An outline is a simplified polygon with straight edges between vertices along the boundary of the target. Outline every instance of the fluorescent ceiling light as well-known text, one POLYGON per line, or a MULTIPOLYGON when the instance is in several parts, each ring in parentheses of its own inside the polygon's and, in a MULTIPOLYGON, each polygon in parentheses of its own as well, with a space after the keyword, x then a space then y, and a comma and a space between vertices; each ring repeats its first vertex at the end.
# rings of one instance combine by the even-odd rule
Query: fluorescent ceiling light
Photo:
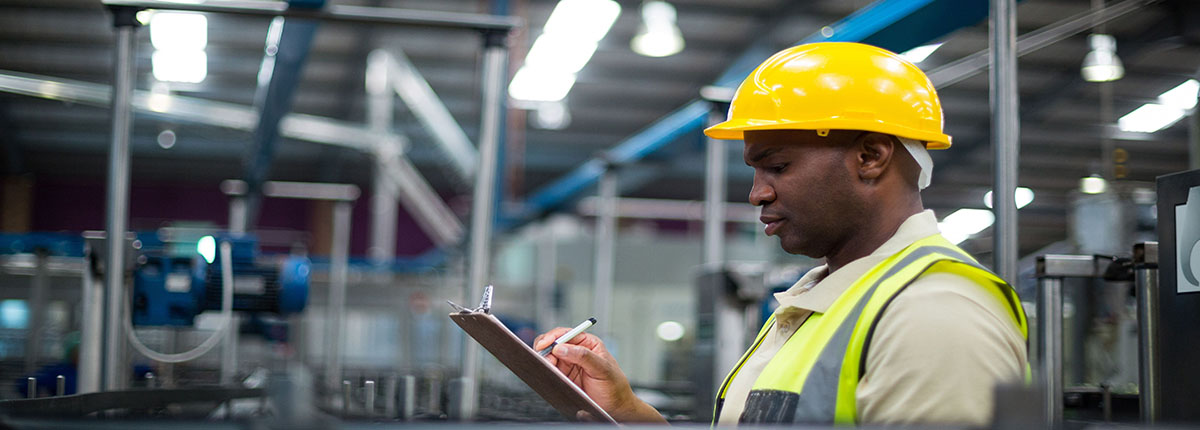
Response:
POLYGON ((530 101, 556 102, 565 98, 575 82, 575 75, 571 73, 565 73, 527 67, 522 67, 516 73, 509 87, 509 95, 514 99, 530 101))
POLYGON ((680 323, 673 321, 666 321, 659 324, 656 329, 656 333, 660 339, 670 342, 676 341, 682 338, 685 332, 684 326, 680 323))
POLYGON ((153 47, 158 50, 203 50, 207 43, 207 20, 205 15, 193 13, 167 12, 156 12, 150 18, 150 36, 153 47))
POLYGON ((1097 175, 1093 175, 1091 176, 1080 178, 1080 192, 1087 194, 1099 194, 1107 191, 1107 182, 1104 178, 1097 175))
POLYGON ((204 51, 180 51, 158 50, 152 54, 153 75, 158 81, 169 82, 198 83, 203 81, 207 74, 207 58, 204 51))
POLYGON ((1188 110, 1196 107, 1197 103, 1198 91, 1200 91, 1200 82, 1194 79, 1189 79, 1176 87, 1161 94, 1158 98, 1160 104, 1182 110, 1188 110))
POLYGON ((640 55, 652 57, 666 57, 681 52, 685 45, 681 32, 676 24, 677 13, 674 7, 665 1, 648 1, 643 4, 642 11, 643 23, 638 33, 631 41, 631 49, 640 55))
POLYGON ((1091 82, 1105 82, 1114 81, 1122 78, 1124 74, 1124 68, 1116 52, 1116 41, 1111 35, 1103 34, 1090 34, 1088 39, 1092 49, 1085 57, 1082 64, 1081 73, 1085 80, 1091 82))
MULTIPOLYGON (((1018 209, 1020 209, 1031 203, 1034 199, 1034 193, 1030 188, 1024 187, 1019 187, 1015 190, 1014 199, 1018 209)), ((984 201, 985 205, 989 208, 993 208, 993 191, 989 191, 985 194, 984 201)))
POLYGON ((551 130, 560 130, 566 128, 571 123, 571 116, 564 101, 539 103, 533 115, 533 125, 537 128, 551 130))
POLYGON ((535 40, 526 58, 525 67, 530 67, 550 71, 550 70, 573 74, 582 69, 588 62, 598 46, 595 42, 582 41, 545 34, 535 40))
POLYGON ((1185 113, 1183 109, 1152 103, 1148 103, 1138 108, 1122 117, 1118 120, 1118 125, 1121 131, 1132 132, 1152 133, 1170 126, 1185 116, 1185 113))
POLYGON ((902 58, 914 64, 920 63, 927 59, 932 53, 942 46, 943 42, 940 43, 930 44, 917 47, 900 54, 902 58))
POLYGON ((955 244, 959 243, 991 226, 994 222, 994 215, 991 210, 962 208, 944 218, 938 225, 939 229, 948 240, 955 244))
POLYGON ((553 10, 544 28, 544 34, 552 34, 558 37, 570 38, 590 42, 597 42, 605 36, 619 15, 621 8, 619 4, 612 0, 561 0, 553 10))

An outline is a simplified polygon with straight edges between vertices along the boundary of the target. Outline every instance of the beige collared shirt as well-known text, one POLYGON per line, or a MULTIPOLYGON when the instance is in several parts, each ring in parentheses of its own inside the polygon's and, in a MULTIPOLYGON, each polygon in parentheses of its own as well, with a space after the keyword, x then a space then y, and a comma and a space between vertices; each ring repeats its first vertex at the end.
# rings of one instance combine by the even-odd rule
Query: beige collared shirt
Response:
MULTIPOLYGON (((869 346, 866 371, 858 386, 856 396, 859 424, 935 423, 983 425, 991 421, 993 388, 996 383, 1022 380, 1027 359, 1025 341, 1012 319, 1008 305, 967 279, 956 275, 939 273, 922 276, 897 296, 884 312, 869 346)), ((757 350, 746 362, 729 386, 718 425, 736 425, 754 382, 770 360, 812 312, 825 312, 837 297, 874 266, 918 240, 939 233, 934 212, 926 210, 907 219, 890 239, 869 255, 854 261, 830 274, 826 265, 811 270, 791 288, 774 296, 780 305, 775 312, 776 321, 757 350)))

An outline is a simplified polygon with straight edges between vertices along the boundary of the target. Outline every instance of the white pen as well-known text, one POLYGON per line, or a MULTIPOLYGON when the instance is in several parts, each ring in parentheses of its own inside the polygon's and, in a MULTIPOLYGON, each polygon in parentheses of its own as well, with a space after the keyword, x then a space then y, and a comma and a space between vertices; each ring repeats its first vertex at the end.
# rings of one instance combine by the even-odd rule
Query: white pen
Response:
POLYGON ((580 334, 596 323, 596 319, 593 317, 584 321, 568 332, 559 337, 547 347, 537 352, 542 356, 546 356, 551 353, 551 352, 556 345, 568 342, 576 336, 580 334))

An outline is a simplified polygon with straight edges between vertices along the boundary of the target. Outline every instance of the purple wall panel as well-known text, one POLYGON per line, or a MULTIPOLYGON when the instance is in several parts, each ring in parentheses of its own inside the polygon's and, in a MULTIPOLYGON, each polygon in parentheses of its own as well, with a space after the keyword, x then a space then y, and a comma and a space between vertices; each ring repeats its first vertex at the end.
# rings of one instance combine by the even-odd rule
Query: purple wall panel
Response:
MULTIPOLYGON (((187 184, 158 183, 151 185, 136 185, 131 187, 130 206, 130 229, 143 231, 156 229, 169 221, 203 221, 223 226, 227 224, 228 212, 228 200, 219 190, 217 184, 205 187, 187 184)), ((100 230, 104 228, 106 206, 105 183, 96 181, 38 179, 34 187, 33 230, 38 231, 67 231, 100 230)), ((263 204, 259 226, 308 232, 313 202, 288 199, 266 199, 263 204)), ((433 244, 401 206, 398 227, 397 255, 402 256, 418 255, 431 249, 433 244)), ((351 236, 351 255, 364 256, 368 242, 370 214, 369 191, 364 191, 363 196, 354 205, 351 236)))

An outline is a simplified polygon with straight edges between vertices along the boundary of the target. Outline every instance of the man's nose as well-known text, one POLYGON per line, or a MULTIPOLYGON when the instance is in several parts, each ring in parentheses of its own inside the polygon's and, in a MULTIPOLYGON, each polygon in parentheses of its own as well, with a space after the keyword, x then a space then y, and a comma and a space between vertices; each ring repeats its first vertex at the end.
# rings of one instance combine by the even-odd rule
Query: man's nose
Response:
POLYGON ((749 195, 749 202, 755 206, 761 206, 774 201, 776 197, 772 186, 762 183, 757 180, 755 180, 749 195))

